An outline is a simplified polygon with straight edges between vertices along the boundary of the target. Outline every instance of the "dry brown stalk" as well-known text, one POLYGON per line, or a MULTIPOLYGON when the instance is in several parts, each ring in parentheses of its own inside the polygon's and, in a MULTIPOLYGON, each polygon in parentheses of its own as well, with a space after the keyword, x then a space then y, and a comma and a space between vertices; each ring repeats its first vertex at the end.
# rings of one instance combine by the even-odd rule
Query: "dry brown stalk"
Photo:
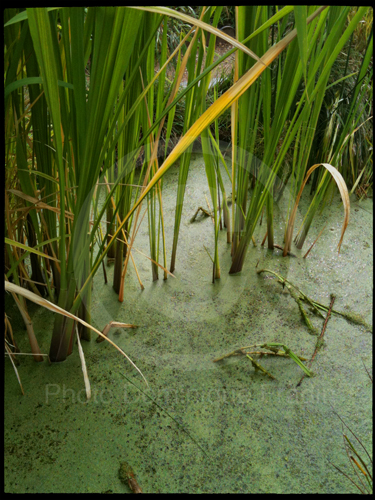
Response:
MULTIPOLYGON (((313 360, 314 360, 317 353, 321 346, 323 338, 328 321, 330 317, 331 312, 335 299, 335 297, 332 293, 331 297, 331 301, 322 329, 322 331, 317 341, 315 350, 309 364, 309 368, 310 370, 313 360)), ((300 380, 297 385, 297 387, 300 386, 305 376, 305 374, 304 373, 302 377, 300 380)))

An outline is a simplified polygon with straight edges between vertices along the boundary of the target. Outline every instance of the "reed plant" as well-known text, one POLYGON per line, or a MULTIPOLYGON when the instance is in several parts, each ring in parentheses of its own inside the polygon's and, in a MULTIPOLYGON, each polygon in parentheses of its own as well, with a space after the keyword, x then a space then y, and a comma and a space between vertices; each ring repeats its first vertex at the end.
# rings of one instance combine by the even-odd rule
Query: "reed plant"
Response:
MULTIPOLYGON (((151 39, 149 28, 156 32, 155 15, 131 9, 93 8, 86 11, 82 8, 56 10, 31 9, 21 13, 25 19, 22 23, 20 42, 15 47, 10 64, 21 63, 22 73, 26 73, 20 88, 23 96, 26 83, 30 93, 32 134, 32 154, 38 169, 39 189, 58 213, 44 210, 40 214, 41 224, 36 218, 36 211, 31 211, 38 243, 42 241, 41 226, 49 240, 54 240, 46 249, 46 253, 54 255, 60 264, 53 269, 54 298, 59 307, 72 313, 78 312, 81 318, 90 322, 91 286, 79 294, 80 289, 90 272, 90 246, 96 231, 90 232, 90 207, 92 198, 105 158, 111 152, 103 149, 110 134, 116 101, 120 89, 122 100, 131 99, 131 82, 139 84, 138 70, 132 62, 132 52, 144 37, 151 39), (86 93, 85 70, 90 58, 90 90, 86 93), (129 73, 127 93, 122 89, 123 76, 129 73), (42 92, 42 97, 35 101, 42 92)), ((74 326, 72 321, 62 316, 56 316, 50 351, 50 360, 63 361, 71 350, 74 326)), ((26 155, 27 133, 20 122, 18 128, 17 168, 24 171, 25 182, 21 186, 23 192, 36 197, 36 175, 30 175, 26 155)), ((18 100, 18 91, 9 93, 9 98, 18 100)), ((80 334, 85 338, 89 335, 85 327, 80 334)), ((137 131, 136 123, 129 123, 137 131)), ((129 137, 130 147, 134 147, 129 137)))
MULTIPOLYGON (((28 286, 35 295, 44 296, 71 315, 56 315, 49 355, 51 361, 63 361, 72 350, 75 333, 75 314, 80 319, 79 336, 88 340, 91 320, 91 290, 93 277, 108 256, 115 260, 113 286, 122 301, 128 262, 135 266, 132 254, 139 225, 147 210, 152 277, 156 279, 161 268, 165 278, 174 271, 184 196, 193 144, 200 139, 214 214, 214 278, 220 277, 218 254, 218 236, 223 216, 232 248, 231 274, 241 271, 255 227, 264 207, 267 215, 268 247, 274 246, 273 211, 275 181, 287 155, 293 147, 292 196, 297 197, 313 154, 314 137, 326 92, 335 86, 339 89, 342 78, 328 83, 333 65, 368 11, 362 6, 354 13, 347 7, 283 7, 245 6, 236 8, 236 37, 231 37, 217 28, 223 13, 223 7, 201 7, 196 16, 165 7, 98 7, 5 9, 5 142, 6 176, 5 211, 6 235, 6 276, 18 286, 28 286), (162 197, 163 174, 180 159, 171 263, 168 272, 162 197), (232 187, 232 212, 231 217, 219 164, 223 159, 219 146, 218 120, 227 110, 231 116, 232 164, 228 171, 232 187), (236 57, 232 86, 212 101, 207 100, 211 72, 234 52, 236 57), (171 18, 192 28, 182 34, 173 46, 168 45, 168 22, 171 18), (183 101, 182 136, 171 152, 168 146, 178 115, 175 110, 183 101), (234 47, 221 57, 215 58, 215 37, 219 37, 234 47), (169 87, 165 85, 168 65, 174 66, 174 79, 169 87), (189 73, 186 88, 179 87, 185 70, 189 73), (155 74, 156 52, 160 69, 155 74)), ((363 117, 370 109, 362 104, 371 73, 372 35, 369 31, 367 44, 344 120, 326 140, 328 155, 325 161, 346 175, 345 148, 354 142, 363 117)), ((311 213, 328 191, 330 184, 329 174, 318 177, 316 198, 311 213)), ((361 171, 362 176, 370 178, 371 160, 361 171)), ((26 306, 23 296, 14 291, 25 312, 26 306)), ((302 232, 305 236, 312 219, 311 214, 302 232)))

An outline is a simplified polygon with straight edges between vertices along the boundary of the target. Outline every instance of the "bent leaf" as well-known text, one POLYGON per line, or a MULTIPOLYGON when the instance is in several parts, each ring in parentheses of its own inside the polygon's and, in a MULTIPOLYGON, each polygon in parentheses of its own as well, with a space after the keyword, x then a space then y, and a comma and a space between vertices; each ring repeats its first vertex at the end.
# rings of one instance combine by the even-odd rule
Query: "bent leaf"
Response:
POLYGON ((62 315, 72 319, 79 322, 88 328, 92 330, 111 344, 125 357, 140 374, 144 380, 148 387, 148 383, 142 372, 140 370, 121 348, 120 348, 113 342, 94 327, 83 320, 67 311, 52 303, 47 300, 40 297, 26 289, 5 280, 5 291, 17 293, 23 296, 29 300, 51 311, 62 315))
POLYGON ((302 192, 311 173, 317 168, 322 165, 331 175, 335 181, 339 189, 344 206, 345 214, 340 240, 338 244, 338 253, 340 249, 349 220, 350 210, 350 206, 349 193, 345 182, 339 171, 331 165, 326 163, 320 163, 312 166, 307 173, 306 176, 297 196, 295 204, 289 219, 285 243, 284 247, 283 256, 286 256, 288 251, 290 250, 293 230, 298 206, 302 192))
POLYGON ((135 9, 145 10, 163 15, 165 15, 179 19, 211 33, 220 38, 249 55, 251 57, 258 61, 262 61, 259 57, 247 47, 240 42, 234 38, 226 34, 222 31, 198 19, 196 19, 188 15, 173 10, 167 7, 130 7, 135 9))

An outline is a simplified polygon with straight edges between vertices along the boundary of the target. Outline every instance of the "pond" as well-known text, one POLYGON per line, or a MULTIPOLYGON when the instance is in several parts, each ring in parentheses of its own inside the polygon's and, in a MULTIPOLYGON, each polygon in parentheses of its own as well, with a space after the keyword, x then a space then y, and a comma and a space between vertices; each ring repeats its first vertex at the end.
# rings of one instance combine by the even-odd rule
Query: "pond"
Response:
MULTIPOLYGON (((297 257, 283 258, 281 249, 272 251, 261 245, 266 229, 265 217, 255 232, 256 247, 250 243, 242 274, 229 276, 231 257, 224 230, 219 237, 221 279, 212 284, 213 224, 209 217, 198 216, 194 224, 189 221, 200 206, 207 208, 205 196, 210 200, 203 159, 194 153, 187 184, 174 276, 152 282, 151 262, 137 252, 132 252, 145 289, 141 291, 133 266, 129 263, 123 304, 112 288, 113 265, 107 267, 108 285, 99 270, 94 280, 92 321, 100 331, 110 320, 139 325, 136 329, 112 329, 109 335, 127 354, 147 378, 149 388, 131 365, 109 343, 83 342, 93 398, 86 401, 81 365, 76 344, 72 355, 62 364, 35 363, 30 356, 22 357, 19 372, 26 395, 22 395, 10 361, 5 359, 5 491, 14 493, 35 492, 132 492, 119 478, 120 463, 127 462, 132 468, 144 493, 350 493, 358 490, 329 463, 351 474, 343 443, 340 416, 370 450, 372 446, 372 384, 364 368, 372 370, 372 332, 333 313, 324 332, 324 344, 312 362, 313 378, 305 377, 298 387, 303 371, 289 358, 264 356, 260 362, 276 379, 257 371, 246 357, 235 356, 213 363, 214 359, 241 347, 267 342, 285 343, 293 352, 310 360, 314 352, 317 338, 310 334, 291 295, 271 274, 255 272, 263 268, 275 271, 299 287, 309 297, 329 307, 331 294, 336 295, 334 310, 360 314, 367 323, 372 323, 373 267, 372 198, 359 203, 352 197, 350 220, 339 255, 337 250, 344 214, 339 195, 315 218, 303 250, 291 249, 297 257), (325 225, 326 229, 306 259, 302 257, 325 225)), ((174 166, 166 173, 163 190, 168 262, 172 245, 178 166, 174 166)), ((54 314, 28 302, 41 351, 48 352, 54 314)), ((15 304, 7 296, 6 309, 22 352, 28 352, 27 335, 15 304)), ((275 208, 275 243, 282 245, 288 190, 275 208)), ((141 251, 150 254, 146 216, 134 244, 141 251)), ((308 208, 309 194, 304 195, 297 217, 296 230, 308 208)), ((321 332, 324 320, 308 312, 314 326, 321 332)))

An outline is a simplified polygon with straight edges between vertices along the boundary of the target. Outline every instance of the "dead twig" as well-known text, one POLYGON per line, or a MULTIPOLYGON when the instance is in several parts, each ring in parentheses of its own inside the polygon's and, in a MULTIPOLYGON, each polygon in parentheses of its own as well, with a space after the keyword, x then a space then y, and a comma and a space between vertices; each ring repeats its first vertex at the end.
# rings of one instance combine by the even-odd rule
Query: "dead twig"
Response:
POLYGON ((120 464, 119 475, 120 480, 125 484, 129 486, 133 493, 143 493, 142 490, 138 484, 136 477, 132 468, 127 462, 124 462, 120 464))
MULTIPOLYGON (((330 317, 333 306, 335 300, 335 296, 331 293, 331 301, 322 329, 322 331, 317 341, 315 350, 309 364, 309 368, 311 368, 312 362, 313 362, 318 351, 321 347, 323 342, 323 338, 328 321, 330 317)), ((297 387, 300 386, 305 376, 305 374, 304 374, 299 382, 298 381, 297 387)))
POLYGON ((196 212, 192 218, 191 217, 190 221, 192 224, 195 220, 200 210, 201 211, 202 211, 205 216, 207 216, 212 217, 212 213, 208 211, 202 207, 198 207, 197 211, 196 212))
MULTIPOLYGON (((274 243, 274 247, 279 249, 283 251, 284 251, 284 248, 282 246, 275 244, 274 243)), ((297 258, 297 256, 289 251, 287 251, 287 255, 291 256, 292 257, 297 258)))
POLYGON ((213 362, 220 361, 231 356, 244 355, 251 361, 252 365, 256 371, 260 371, 267 375, 272 379, 276 378, 261 365, 253 359, 251 355, 258 355, 260 359, 265 355, 278 356, 290 358, 299 365, 304 372, 309 376, 314 375, 301 362, 306 360, 305 358, 298 356, 289 349, 285 344, 275 343, 265 343, 261 344, 256 344, 240 348, 213 360, 213 362), (267 349, 272 352, 262 351, 247 351, 247 349, 255 348, 267 349))

